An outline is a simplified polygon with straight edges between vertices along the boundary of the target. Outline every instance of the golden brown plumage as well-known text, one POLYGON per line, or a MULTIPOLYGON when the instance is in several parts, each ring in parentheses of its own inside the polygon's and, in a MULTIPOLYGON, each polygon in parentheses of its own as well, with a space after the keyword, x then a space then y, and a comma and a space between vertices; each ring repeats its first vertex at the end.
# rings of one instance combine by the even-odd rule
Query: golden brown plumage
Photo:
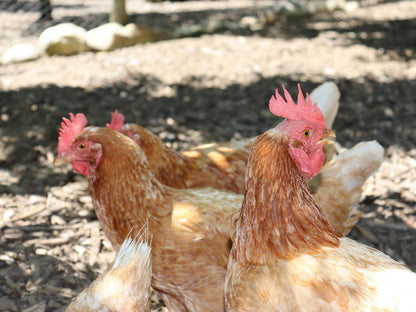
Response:
POLYGON ((152 262, 153 266, 152 287, 160 294, 168 308, 173 311, 222 311, 224 307, 224 295, 223 291, 227 260, 230 247, 230 214, 241 205, 242 196, 232 193, 209 188, 203 189, 172 189, 160 183, 153 175, 139 146, 129 138, 111 129, 90 127, 83 130, 72 139, 70 152, 64 148, 62 158, 71 159, 74 169, 80 172, 89 172, 82 163, 85 162, 90 167, 89 186, 90 192, 98 219, 106 235, 117 250, 133 226, 140 227, 148 221, 150 232, 153 236, 152 243, 152 262))
POLYGON ((91 285, 80 293, 68 307, 65 312, 98 312, 102 311, 123 312, 150 312, 151 302, 151 278, 152 274, 151 259, 151 248, 148 242, 147 230, 145 230, 139 237, 135 238, 128 237, 123 243, 111 268, 98 277, 91 285))
MULTIPOLYGON (((165 185, 176 188, 210 187, 232 191, 240 194, 244 194, 244 178, 250 147, 256 137, 230 142, 205 144, 180 153, 167 147, 158 137, 140 125, 128 123, 124 125, 124 116, 116 111, 112 116, 112 121, 108 126, 129 136, 140 145, 146 155, 150 168, 158 180, 165 185)), ((311 99, 318 104, 323 111, 327 124, 332 125, 338 110, 340 93, 336 85, 331 82, 325 82, 311 92, 311 99)), ((330 147, 326 153, 329 160, 332 156, 334 150, 330 147)))
POLYGON ((276 256, 286 259, 293 257, 294 252, 306 250, 311 246, 319 246, 323 244, 330 246, 338 245, 338 238, 325 218, 317 218, 323 211, 316 205, 306 183, 293 159, 288 156, 288 142, 276 134, 277 130, 273 129, 258 137, 253 145, 246 177, 246 191, 242 206, 234 215, 236 226, 233 242, 232 257, 240 263, 269 264, 275 263, 276 256), (270 166, 271 162, 279 165, 270 166), (306 206, 311 209, 302 209, 306 206))
MULTIPOLYGON (((124 124, 124 117, 116 111, 113 115, 110 127, 128 135, 140 145, 146 155, 151 170, 160 182, 171 187, 178 188, 208 187, 229 190, 240 194, 244 194, 244 176, 250 147, 256 138, 252 138, 224 143, 216 143, 206 144, 181 153, 168 148, 158 137, 146 129, 136 124, 124 124)), ((347 235, 358 220, 361 214, 357 207, 361 199, 361 189, 366 179, 380 166, 385 152, 377 142, 365 142, 337 156, 334 148, 328 145, 324 147, 327 162, 319 175, 307 181, 312 193, 328 216, 331 224, 339 235, 347 235)), ((338 108, 340 94, 336 85, 330 81, 317 87, 311 94, 311 99, 318 104, 323 113, 327 126, 331 126, 335 118, 338 108)))
POLYGON ((244 190, 244 176, 250 141, 246 143, 230 144, 213 144, 198 147, 186 152, 180 153, 169 148, 155 135, 146 129, 136 124, 125 124, 118 130, 131 136, 140 146, 146 155, 150 168, 160 182, 168 186, 176 188, 185 188, 210 187, 227 190, 242 194, 244 190))
MULTIPOLYGON (((216 143, 204 145, 182 153, 177 152, 166 147, 160 139, 142 127, 134 124, 126 124, 126 129, 135 133, 140 133, 143 148, 152 171, 160 182, 166 185, 177 188, 208 187, 230 190, 240 194, 244 194, 244 175, 250 146, 255 138, 230 143, 230 146, 216 143)), ((332 159, 327 162, 319 174, 307 182, 313 195, 322 208, 326 212, 331 224, 339 234, 346 236, 357 222, 362 213, 356 208, 361 199, 362 186, 370 175, 376 171, 383 161, 384 151, 380 145, 374 141, 360 143, 350 149, 344 151, 338 155, 331 155, 332 159)))
MULTIPOLYGON (((65 121, 63 126, 71 129, 62 129, 58 150, 58 158, 70 161, 75 171, 88 176, 90 192, 98 219, 116 250, 133 225, 140 226, 149 221, 150 231, 153 235, 152 249, 153 267, 152 286, 160 294, 169 308, 175 311, 219 311, 223 309, 223 292, 226 261, 230 248, 231 227, 229 221, 231 213, 239 207, 242 200, 242 196, 210 188, 202 189, 173 189, 162 184, 157 177, 178 183, 181 172, 181 161, 162 171, 152 170, 147 162, 147 158, 157 165, 170 153, 160 153, 155 144, 149 147, 155 157, 146 157, 141 148, 130 139, 111 129, 97 128, 85 128, 87 118, 80 116, 81 123, 74 128, 69 121, 65 121), (71 138, 66 138, 66 131, 71 138)), ((227 164, 220 155, 208 151, 206 155, 217 160, 220 168, 227 164)), ((194 181, 205 181, 204 175, 194 175, 201 180, 194 181)), ((144 136, 136 137, 132 139, 143 140, 144 136)), ((173 157, 178 157, 177 152, 172 152, 173 157)), ((214 152, 219 151, 218 147, 214 147, 214 152)), ((219 179, 222 184, 227 179, 219 179)))
MULTIPOLYGON (((86 123, 85 117, 77 115, 72 122, 78 126, 77 119, 82 119, 83 127, 75 127, 76 131, 69 131, 70 138, 65 137, 67 131, 63 125, 58 150, 58 158, 70 161, 76 171, 88 176, 90 192, 98 219, 106 235, 117 250, 133 226, 140 227, 149 221, 149 232, 153 234, 152 247, 152 257, 153 267, 152 286, 162 297, 169 309, 181 311, 221 311, 223 307, 223 291, 227 260, 230 248, 231 229, 230 218, 231 214, 240 207, 243 196, 210 188, 192 189, 175 189, 165 186, 157 180, 150 169, 143 151, 133 140, 112 129, 91 127, 83 129, 86 123)), ((67 120, 67 128, 72 129, 73 125, 67 120)))
POLYGON ((358 243, 347 238, 340 238, 329 225, 328 220, 309 192, 301 172, 288 152, 288 138, 276 129, 272 129, 257 139, 252 148, 246 176, 246 192, 242 207, 236 213, 234 217, 236 227, 233 246, 230 255, 226 280, 226 311, 285 311, 296 312, 341 311, 345 312, 360 311, 414 311, 413 288, 416 283, 416 275, 381 252, 358 243))

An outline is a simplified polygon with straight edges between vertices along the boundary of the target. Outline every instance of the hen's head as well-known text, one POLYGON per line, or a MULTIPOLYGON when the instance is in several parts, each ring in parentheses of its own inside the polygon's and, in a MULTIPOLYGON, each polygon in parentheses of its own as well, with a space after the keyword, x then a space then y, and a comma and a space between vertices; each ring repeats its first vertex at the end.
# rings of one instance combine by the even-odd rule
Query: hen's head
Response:
POLYGON ((102 154, 102 145, 91 140, 85 139, 79 136, 83 131, 88 121, 84 114, 78 114, 74 115, 70 112, 70 119, 64 118, 59 132, 57 155, 54 163, 69 161, 76 172, 83 175, 90 176, 92 168, 97 168, 102 154))
POLYGON ((289 143, 288 148, 290 155, 294 158, 305 178, 311 178, 317 174, 323 166, 325 158, 323 150, 323 145, 336 136, 333 130, 327 129, 325 121, 321 112, 317 105, 313 105, 308 93, 305 100, 299 83, 298 90, 299 90, 297 103, 296 105, 287 90, 282 86, 286 100, 279 94, 277 88, 275 95, 270 98, 269 105, 269 109, 274 115, 286 118, 286 120, 279 124, 277 128, 279 131, 288 137, 289 143))
POLYGON ((136 130, 135 132, 129 124, 124 124, 125 119, 124 115, 123 115, 116 110, 115 111, 111 113, 112 117, 111 122, 106 124, 108 128, 110 128, 126 135, 132 139, 139 145, 141 145, 140 135, 137 130, 138 128, 137 124, 136 126, 136 130))

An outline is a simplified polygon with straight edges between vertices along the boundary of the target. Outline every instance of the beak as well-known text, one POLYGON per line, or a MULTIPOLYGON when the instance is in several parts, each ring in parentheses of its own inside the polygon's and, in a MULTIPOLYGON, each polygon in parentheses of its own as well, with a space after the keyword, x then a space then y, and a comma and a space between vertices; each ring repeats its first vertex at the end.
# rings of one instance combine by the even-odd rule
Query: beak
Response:
POLYGON ((58 156, 60 155, 56 156, 53 162, 53 164, 54 166, 59 165, 70 162, 70 158, 66 156, 58 156))
POLYGON ((323 137, 322 135, 321 139, 317 142, 324 145, 328 144, 332 144, 335 142, 336 136, 335 131, 331 129, 325 129, 324 132, 323 137))

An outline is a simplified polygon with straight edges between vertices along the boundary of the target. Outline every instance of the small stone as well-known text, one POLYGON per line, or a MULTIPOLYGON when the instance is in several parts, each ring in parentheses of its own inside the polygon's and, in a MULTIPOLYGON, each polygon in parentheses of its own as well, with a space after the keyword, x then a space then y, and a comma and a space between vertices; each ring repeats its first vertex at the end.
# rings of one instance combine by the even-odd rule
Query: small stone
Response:
POLYGON ((85 196, 80 196, 79 199, 80 202, 84 204, 85 204, 89 203, 88 204, 92 202, 91 197, 88 195, 83 195, 85 196))
POLYGON ((103 51, 109 51, 113 50, 122 46, 122 43, 117 41, 117 33, 120 33, 124 27, 120 24, 116 23, 108 23, 90 30, 86 34, 86 40, 88 47, 94 50, 103 51))
POLYGON ((83 255, 86 251, 86 248, 80 245, 76 245, 75 244, 74 249, 79 255, 83 255))
POLYGON ((0 260, 5 262, 8 265, 12 265, 14 263, 14 259, 8 256, 8 255, 2 254, 4 255, 0 255, 0 260))
POLYGON ((2 309, 2 311, 18 311, 17 307, 12 300, 9 299, 5 297, 1 297, 3 298, 0 298, 0 306, 2 309))
POLYGON ((47 250, 42 248, 38 248, 35 250, 35 254, 38 255, 47 255, 47 250))
POLYGON ((88 49, 86 44, 85 37, 86 32, 83 28, 71 23, 63 23, 55 26, 50 27, 44 30, 41 34, 39 38, 39 46, 49 55, 71 55, 86 51, 88 49))
POLYGON ((385 108, 384 110, 384 114, 389 117, 395 116, 394 115, 394 113, 392 109, 390 108, 385 108))
POLYGON ((66 221, 61 217, 57 215, 52 215, 51 218, 51 224, 60 225, 62 225, 66 224, 66 221))
POLYGON ((86 33, 86 40, 87 44, 91 49, 99 51, 109 51, 120 48, 134 45, 139 43, 143 43, 156 40, 160 35, 149 28, 131 23, 123 27, 121 24, 115 23, 107 23, 91 30, 86 33))
POLYGON ((37 45, 29 44, 19 44, 9 47, 3 54, 2 59, 2 63, 5 64, 25 62, 39 58, 41 54, 41 51, 37 45))

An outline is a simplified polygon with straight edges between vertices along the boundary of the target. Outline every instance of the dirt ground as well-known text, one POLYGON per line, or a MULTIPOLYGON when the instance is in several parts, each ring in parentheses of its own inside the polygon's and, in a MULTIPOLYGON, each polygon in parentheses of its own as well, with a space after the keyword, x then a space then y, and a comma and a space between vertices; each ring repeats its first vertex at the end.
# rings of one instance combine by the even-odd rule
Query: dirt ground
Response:
MULTIPOLYGON (((72 298, 106 268, 114 256, 111 246, 101 231, 88 194, 86 180, 66 167, 52 166, 61 118, 71 112, 85 113, 91 125, 104 126, 110 119, 110 112, 116 109, 124 113, 128 122, 136 122, 155 132, 169 145, 179 150, 202 143, 244 138, 262 133, 276 122, 267 112, 267 102, 276 86, 283 84, 294 93, 298 81, 307 92, 326 80, 336 82, 342 94, 339 112, 334 125, 338 141, 346 148, 364 140, 377 140, 385 147, 386 157, 379 171, 366 182, 360 209, 365 213, 350 235, 354 239, 379 249, 416 271, 416 1, 399 1, 343 12, 291 19, 280 18, 258 29, 226 28, 218 33, 189 38, 172 39, 103 53, 86 53, 69 57, 43 57, 33 62, 0 66, 0 311, 61 311, 72 298)), ((239 8, 212 9, 207 2, 200 2, 196 8, 187 2, 174 4, 174 13, 166 3, 151 4, 151 10, 133 15, 132 19, 162 29, 196 24, 207 19, 241 20, 244 16, 266 16, 270 10, 263 6, 239 8)), ((36 30, 21 37, 22 42, 34 42, 36 30)), ((87 11, 83 19, 97 20, 87 11)), ((155 298, 154 310, 163 309, 155 298)), ((5 49, 6 40, 0 40, 1 50, 5 49)))

